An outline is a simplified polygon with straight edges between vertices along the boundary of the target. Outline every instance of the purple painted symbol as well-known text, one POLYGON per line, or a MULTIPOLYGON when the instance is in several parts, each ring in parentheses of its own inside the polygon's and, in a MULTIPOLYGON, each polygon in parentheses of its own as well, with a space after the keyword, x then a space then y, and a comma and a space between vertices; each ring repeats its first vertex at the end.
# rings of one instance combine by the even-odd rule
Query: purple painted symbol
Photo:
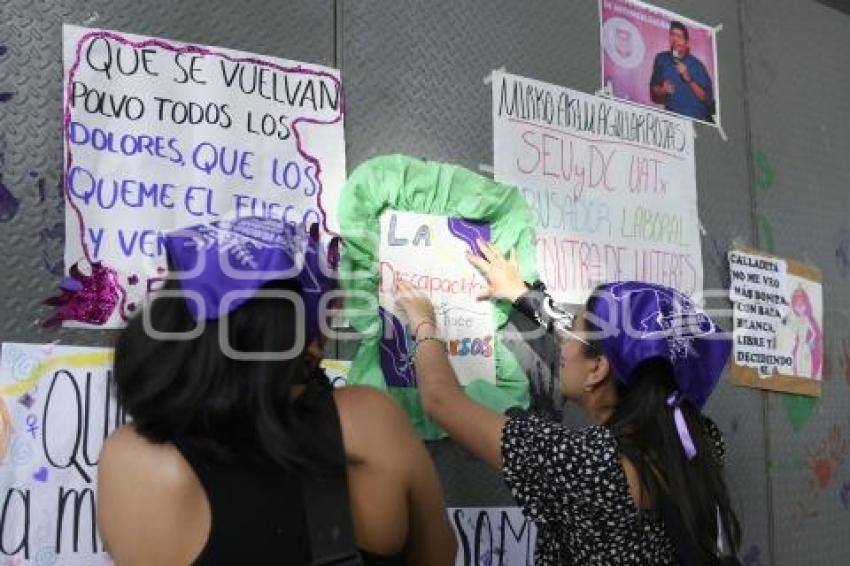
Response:
POLYGON ((491 233, 489 224, 485 223, 466 220, 458 218, 448 218, 448 228, 450 233, 465 243, 473 254, 482 255, 477 243, 479 239, 486 241, 491 241, 491 233))
POLYGON ((65 276, 62 280, 59 285, 62 290, 72 292, 78 291, 82 290, 83 286, 79 280, 69 276, 65 276))
POLYGON ((25 393, 20 397, 18 398, 18 402, 29 409, 31 409, 35 402, 35 398, 29 393, 25 393))
POLYGON ((35 414, 31 414, 27 415, 25 422, 27 427, 27 431, 30 432, 33 438, 37 438, 37 432, 39 429, 38 423, 38 419, 35 414))
POLYGON ((2 182, 2 175, 0 175, 0 222, 6 222, 14 218, 18 211, 19 205, 19 199, 15 197, 6 185, 2 182))
POLYGON ((46 467, 40 467, 33 475, 34 479, 41 482, 46 482, 48 478, 48 471, 46 467))
POLYGON ((27 432, 31 433, 33 438, 36 438, 36 433, 38 433, 38 417, 31 413, 27 417, 26 424, 27 422, 27 432))
POLYGON ((381 366, 388 386, 393 387, 399 387, 412 388, 416 387, 416 375, 413 361, 410 357, 409 352, 411 345, 405 327, 397 317, 382 307, 379 307, 379 315, 383 323, 383 335, 379 344, 381 366))

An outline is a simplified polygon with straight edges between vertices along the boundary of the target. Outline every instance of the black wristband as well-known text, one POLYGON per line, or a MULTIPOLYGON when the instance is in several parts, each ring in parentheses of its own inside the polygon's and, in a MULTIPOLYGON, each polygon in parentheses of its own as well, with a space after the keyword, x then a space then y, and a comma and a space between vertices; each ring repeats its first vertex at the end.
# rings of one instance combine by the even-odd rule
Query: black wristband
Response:
POLYGON ((528 291, 519 297, 514 304, 514 307, 528 318, 535 321, 542 327, 548 331, 552 331, 554 319, 552 307, 553 303, 552 299, 547 292, 545 285, 541 281, 537 281, 530 285, 527 284, 528 291))

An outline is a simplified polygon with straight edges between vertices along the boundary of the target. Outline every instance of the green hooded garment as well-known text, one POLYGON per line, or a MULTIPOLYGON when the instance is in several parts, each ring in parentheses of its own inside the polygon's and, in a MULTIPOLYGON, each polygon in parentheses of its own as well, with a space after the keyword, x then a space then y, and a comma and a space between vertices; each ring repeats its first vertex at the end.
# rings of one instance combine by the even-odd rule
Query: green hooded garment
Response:
MULTIPOLYGON (((525 280, 536 280, 536 254, 531 212, 525 200, 515 187, 501 184, 455 165, 424 161, 401 155, 374 157, 356 168, 349 177, 339 201, 338 212, 343 244, 339 271, 341 284, 347 295, 347 314, 353 329, 363 336, 350 371, 348 383, 372 386, 389 392, 408 414, 421 437, 427 440, 439 439, 446 434, 424 413, 416 387, 388 387, 381 367, 379 344, 383 329, 377 308, 379 277, 378 245, 381 237, 380 216, 386 209, 459 218, 489 223, 492 243, 504 254, 516 247, 521 272, 525 280)), ((529 402, 529 386, 526 376, 514 356, 503 344, 500 332, 496 332, 494 346, 496 381, 474 380, 465 386, 466 395, 499 413, 516 406, 527 407, 529 402)), ((501 329, 507 321, 510 305, 502 300, 493 305, 494 328, 501 329)))

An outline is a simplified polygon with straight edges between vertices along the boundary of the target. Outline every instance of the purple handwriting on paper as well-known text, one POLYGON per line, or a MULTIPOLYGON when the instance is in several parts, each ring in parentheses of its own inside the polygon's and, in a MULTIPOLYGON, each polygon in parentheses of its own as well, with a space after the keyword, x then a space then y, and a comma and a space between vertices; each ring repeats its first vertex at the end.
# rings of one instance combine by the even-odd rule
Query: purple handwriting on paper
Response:
POLYGON ((379 307, 379 315, 382 322, 383 334, 379 345, 381 365, 387 386, 393 387, 416 388, 416 375, 413 361, 410 357, 410 349, 411 345, 405 327, 397 317, 382 307, 379 307))
POLYGON ((48 479, 48 469, 42 466, 33 474, 33 478, 38 481, 42 482, 46 482, 48 479))
MULTIPOLYGON (((159 49, 177 56, 192 54, 194 58, 211 58, 220 62, 225 82, 228 86, 233 84, 242 85, 244 71, 254 65, 254 80, 261 75, 257 69, 298 76, 299 81, 305 77, 308 81, 314 78, 326 79, 334 85, 327 95, 330 107, 335 113, 327 120, 302 115, 293 118, 288 129, 293 136, 296 150, 312 171, 310 196, 315 196, 317 209, 312 211, 328 232, 327 216, 323 202, 324 193, 323 168, 318 158, 306 151, 302 126, 331 125, 341 123, 345 112, 345 101, 341 81, 330 72, 309 69, 299 65, 288 67, 256 57, 236 57, 212 48, 194 45, 177 45, 164 40, 153 38, 134 40, 109 31, 95 30, 86 33, 80 37, 76 45, 74 60, 69 67, 65 83, 66 99, 63 122, 66 145, 65 172, 67 178, 75 166, 71 152, 72 126, 72 102, 75 97, 75 83, 78 79, 85 46, 98 41, 106 45, 117 44, 118 48, 143 49, 159 49), (336 99, 331 95, 330 91, 337 92, 336 99), (238 73, 241 80, 233 83, 238 73), (228 76, 226 68, 229 64, 231 70, 228 76)), ((70 211, 76 215, 79 227, 79 239, 85 260, 93 264, 98 260, 97 250, 91 250, 84 213, 74 199, 70 181, 65 189, 66 201, 70 211)), ((116 278, 115 282, 122 297, 118 305, 117 315, 128 321, 130 314, 126 299, 126 291, 120 279, 116 278)), ((300 100, 302 104, 314 95, 312 89, 305 87, 302 91, 300 100)), ((134 242, 154 233, 153 231, 136 231, 132 237, 134 242)), ((273 173, 273 182, 282 187, 285 182, 279 183, 273 173)), ((127 250, 123 250, 127 258, 132 254, 127 250)), ((249 94, 245 87, 241 87, 244 93, 249 94)))

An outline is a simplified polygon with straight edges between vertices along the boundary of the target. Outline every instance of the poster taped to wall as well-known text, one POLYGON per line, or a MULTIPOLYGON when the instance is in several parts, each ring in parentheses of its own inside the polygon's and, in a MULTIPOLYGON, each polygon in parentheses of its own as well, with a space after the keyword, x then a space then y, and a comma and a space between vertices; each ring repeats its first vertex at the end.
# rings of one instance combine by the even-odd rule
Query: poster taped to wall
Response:
POLYGON ((533 522, 526 518, 519 507, 490 507, 478 508, 469 507, 465 508, 449 508, 449 517, 457 539, 458 549, 455 566, 488 566, 492 565, 529 566, 534 565, 534 554, 537 532, 533 522))
POLYGON ((0 413, 3 418, 0 428, 8 434, 0 465, 0 537, 5 564, 53 564, 88 566, 112 563, 105 551, 96 528, 96 469, 103 440, 128 419, 110 393, 113 353, 111 349, 13 343, 3 343, 0 364, 0 413))
POLYGON ((451 363, 463 386, 475 380, 495 381, 493 310, 490 301, 477 301, 476 297, 487 289, 486 280, 467 262, 464 253, 478 253, 477 239, 490 240, 489 225, 449 217, 389 210, 381 216, 379 309, 385 330, 380 344, 381 364, 388 385, 400 387, 413 387, 416 382, 415 369, 410 357, 415 329, 411 328, 403 312, 396 304, 393 291, 396 281, 404 280, 426 293, 434 304, 437 326, 435 335, 445 339, 451 363))
POLYGON ((64 294, 54 302, 60 309, 45 323, 120 328, 139 307, 148 292, 159 285, 166 269, 162 234, 187 225, 248 216, 271 217, 337 231, 335 206, 345 177, 343 117, 344 103, 339 71, 330 68, 220 48, 67 25, 63 27, 66 234, 64 294))
POLYGON ((635 0, 599 0, 602 80, 604 93, 614 97, 711 124, 720 125, 720 107, 716 36, 716 29, 669 11, 635 0))
POLYGON ((733 384, 820 397, 824 358, 823 317, 823 297, 820 270, 815 267, 752 250, 731 250, 728 255, 730 274, 730 296, 733 306, 733 364, 730 377, 733 384))
POLYGON ((556 300, 581 304, 596 285, 605 281, 634 280, 658 283, 678 289, 689 296, 702 291, 703 279, 695 171, 693 124, 688 120, 535 80, 499 72, 493 73, 494 169, 496 181, 519 186, 533 211, 537 241, 537 259, 541 277, 556 300))

